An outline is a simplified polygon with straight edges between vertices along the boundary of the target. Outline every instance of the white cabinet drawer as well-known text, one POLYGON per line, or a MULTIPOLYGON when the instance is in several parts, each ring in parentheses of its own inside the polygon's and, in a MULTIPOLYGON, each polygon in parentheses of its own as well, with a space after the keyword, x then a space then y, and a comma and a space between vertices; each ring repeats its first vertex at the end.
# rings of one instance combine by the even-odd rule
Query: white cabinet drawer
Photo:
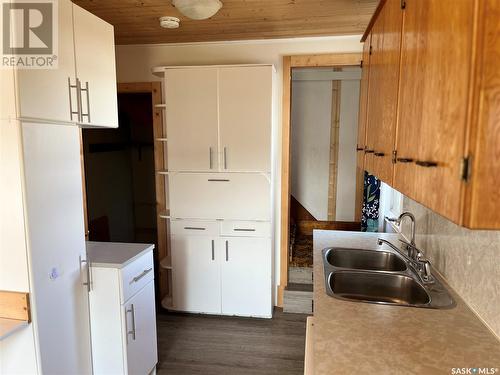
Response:
POLYGON ((215 221, 188 220, 187 220, 171 220, 171 234, 174 235, 206 236, 218 236, 219 232, 219 222, 215 221))
POLYGON ((151 251, 145 254, 120 270, 121 272, 122 294, 122 303, 126 302, 126 301, 149 282, 154 279, 153 252, 151 251))
POLYGON ((179 173, 169 175, 170 201, 171 217, 178 218, 218 219, 233 220, 270 220, 271 215, 270 188, 270 182, 266 175, 257 173, 179 173))
POLYGON ((221 224, 221 228, 220 232, 221 236, 253 237, 270 237, 271 233, 270 222, 244 221, 222 221, 221 224))

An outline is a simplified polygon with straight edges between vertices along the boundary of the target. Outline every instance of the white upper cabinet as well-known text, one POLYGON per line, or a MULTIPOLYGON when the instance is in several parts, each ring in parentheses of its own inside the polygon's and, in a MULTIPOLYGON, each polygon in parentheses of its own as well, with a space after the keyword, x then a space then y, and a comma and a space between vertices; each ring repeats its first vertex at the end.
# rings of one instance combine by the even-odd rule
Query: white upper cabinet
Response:
POLYGON ((253 171, 270 172, 271 168, 270 152, 271 146, 272 100, 272 66, 256 66, 254 67, 236 67, 220 68, 219 73, 219 114, 220 142, 222 161, 221 170, 228 171, 253 171))
POLYGON ((110 127, 118 127, 117 93, 115 59, 114 36, 114 27, 80 7, 73 5, 73 19, 76 65, 76 74, 79 80, 81 88, 80 94, 81 110, 80 123, 84 125, 110 127))
POLYGON ((260 172, 269 173, 271 169, 272 90, 273 69, 272 65, 246 66, 169 68, 165 70, 166 113, 169 171, 208 172, 260 172))
POLYGON ((217 92, 217 70, 208 68, 194 68, 192 69, 169 69, 165 75, 165 94, 167 106, 166 112, 167 136, 169 140, 168 149, 169 170, 176 171, 216 171, 218 167, 218 141, 217 137, 218 123, 217 92))
POLYGON ((58 40, 59 38, 57 57, 58 65, 57 69, 16 69, 18 90, 18 117, 25 119, 32 119, 56 122, 68 122, 77 121, 77 115, 71 115, 71 104, 73 111, 77 112, 77 96, 76 87, 71 89, 69 84, 76 85, 72 13, 73 6, 70 0, 59 0, 58 5, 58 40))

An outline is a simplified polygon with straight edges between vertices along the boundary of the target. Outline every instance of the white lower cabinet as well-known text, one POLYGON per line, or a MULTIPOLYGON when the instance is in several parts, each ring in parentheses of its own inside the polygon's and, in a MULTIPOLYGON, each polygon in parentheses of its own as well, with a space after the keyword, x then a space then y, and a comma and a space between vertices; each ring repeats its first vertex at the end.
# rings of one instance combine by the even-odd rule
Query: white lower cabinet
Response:
POLYGON ((270 251, 271 247, 270 238, 242 237, 228 237, 222 239, 224 252, 221 270, 221 284, 222 294, 221 303, 222 313, 231 315, 271 317, 272 298, 271 293, 271 272, 270 251))
MULTIPOLYGON (((153 256, 152 249, 124 265, 113 263, 106 264, 95 261, 97 252, 88 255, 91 260, 91 275, 92 287, 89 294, 90 306, 93 370, 94 375, 116 375, 120 374, 141 375, 148 375, 154 370, 157 362, 157 343, 153 256)), ((120 244, 112 244, 115 248, 119 250, 120 244)), ((125 253, 127 248, 120 252, 125 253)), ((96 247, 95 243, 89 243, 96 247)))
POLYGON ((271 231, 263 229, 264 225, 270 227, 270 222, 240 222, 214 221, 172 220, 171 246, 172 244, 173 310, 202 313, 262 317, 272 318, 272 253, 270 236, 257 237, 261 234, 267 234, 271 231))
POLYGON ((218 246, 218 240, 216 236, 194 235, 172 235, 172 250, 173 286, 172 299, 173 297, 173 308, 181 311, 202 312, 213 314, 219 314, 221 311, 220 301, 221 297, 220 284, 220 257, 218 253, 216 255, 216 241, 218 246))

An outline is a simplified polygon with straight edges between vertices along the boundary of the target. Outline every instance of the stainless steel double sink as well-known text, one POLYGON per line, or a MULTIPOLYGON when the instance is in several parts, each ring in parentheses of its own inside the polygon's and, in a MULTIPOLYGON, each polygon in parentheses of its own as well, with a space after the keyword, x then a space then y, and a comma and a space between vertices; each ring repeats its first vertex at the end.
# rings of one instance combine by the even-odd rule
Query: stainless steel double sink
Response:
POLYGON ((326 290, 328 295, 339 299, 362 302, 403 306, 430 308, 450 308, 456 305, 445 287, 437 277, 433 277, 432 283, 425 283, 420 280, 415 270, 403 257, 391 250, 378 250, 337 248, 336 247, 323 249, 323 258, 326 290))

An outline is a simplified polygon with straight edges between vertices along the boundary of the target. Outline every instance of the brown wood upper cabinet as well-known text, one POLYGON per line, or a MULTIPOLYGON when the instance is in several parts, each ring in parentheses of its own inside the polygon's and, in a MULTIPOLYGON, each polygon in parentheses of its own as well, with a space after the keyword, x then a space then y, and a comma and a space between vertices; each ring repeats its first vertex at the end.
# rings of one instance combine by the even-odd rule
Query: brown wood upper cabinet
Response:
POLYGON ((365 169, 406 195, 456 223, 471 228, 500 229, 500 123, 500 22, 500 2, 493 0, 458 1, 454 0, 382 0, 362 40, 370 42, 372 54, 363 64, 363 77, 368 74, 367 97, 360 100, 360 132, 366 130, 366 144, 365 169))

